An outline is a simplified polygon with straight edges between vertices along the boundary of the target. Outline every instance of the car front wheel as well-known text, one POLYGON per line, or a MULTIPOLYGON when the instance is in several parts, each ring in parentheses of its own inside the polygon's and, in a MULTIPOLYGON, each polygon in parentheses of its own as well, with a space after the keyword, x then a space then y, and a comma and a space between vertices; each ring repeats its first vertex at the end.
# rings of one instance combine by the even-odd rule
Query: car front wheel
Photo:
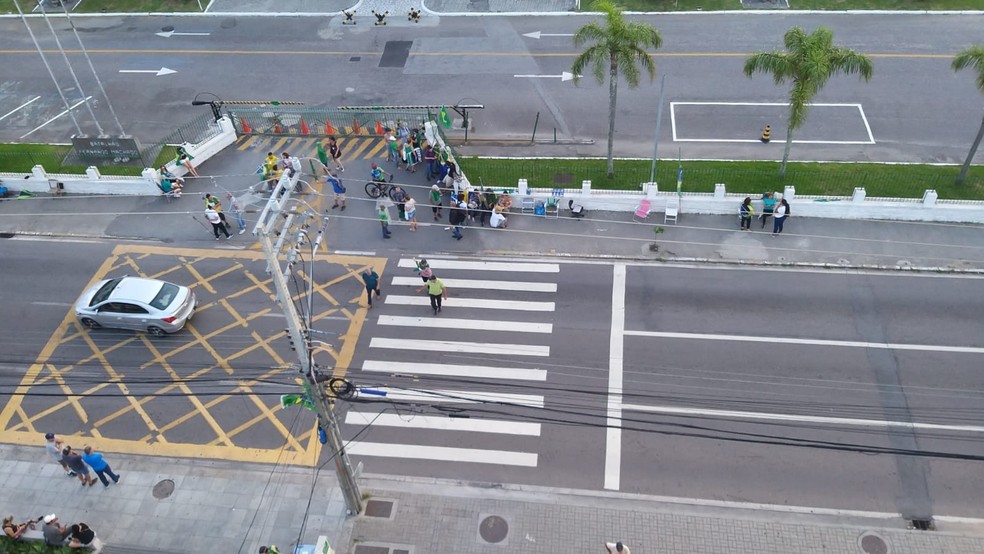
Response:
POLYGON ((99 323, 94 320, 90 318, 82 318, 80 321, 82 325, 90 329, 96 329, 102 327, 99 323))

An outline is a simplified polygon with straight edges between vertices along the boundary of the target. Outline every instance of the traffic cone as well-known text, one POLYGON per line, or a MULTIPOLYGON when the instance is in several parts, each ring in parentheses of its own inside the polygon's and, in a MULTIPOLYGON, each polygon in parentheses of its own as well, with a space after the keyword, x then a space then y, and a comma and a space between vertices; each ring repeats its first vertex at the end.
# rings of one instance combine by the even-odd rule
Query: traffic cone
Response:
POLYGON ((353 119, 353 133, 359 135, 357 134, 361 134, 361 130, 357 119, 353 119))
POLYGON ((376 132, 376 134, 380 136, 384 135, 384 129, 380 121, 377 120, 375 128, 376 132))
POLYGON ((241 117, 241 121, 240 119, 243 134, 252 134, 253 130, 249 125, 246 119, 241 117))
POLYGON ((310 134, 310 130, 304 119, 302 118, 300 122, 300 132, 302 135, 306 135, 310 134))
POLYGON ((330 120, 326 118, 326 135, 333 135, 337 134, 337 132, 331 124, 330 120))
POLYGON ((762 133, 760 141, 764 143, 769 143, 771 139, 771 125, 766 125, 762 133))
POLYGON ((273 133, 277 134, 281 134, 283 132, 280 124, 279 120, 275 122, 273 133))

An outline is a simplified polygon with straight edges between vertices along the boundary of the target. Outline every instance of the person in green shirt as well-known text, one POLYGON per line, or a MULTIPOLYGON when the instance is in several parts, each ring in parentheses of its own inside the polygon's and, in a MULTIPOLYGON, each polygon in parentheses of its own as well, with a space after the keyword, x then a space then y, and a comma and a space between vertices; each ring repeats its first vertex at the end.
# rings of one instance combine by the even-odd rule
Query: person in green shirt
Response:
POLYGON ((389 230, 389 224, 390 216, 387 207, 381 203, 377 203, 377 216, 380 222, 384 239, 388 239, 392 236, 389 230))
POLYGON ((430 197, 430 203, 431 203, 435 221, 439 221, 442 215, 442 192, 439 186, 435 184, 431 186, 430 197))
POLYGON ((418 293, 422 291, 426 288, 429 296, 432 309, 435 316, 442 311, 442 300, 447 299, 448 291, 443 282, 434 275, 432 275, 425 285, 417 289, 418 293))

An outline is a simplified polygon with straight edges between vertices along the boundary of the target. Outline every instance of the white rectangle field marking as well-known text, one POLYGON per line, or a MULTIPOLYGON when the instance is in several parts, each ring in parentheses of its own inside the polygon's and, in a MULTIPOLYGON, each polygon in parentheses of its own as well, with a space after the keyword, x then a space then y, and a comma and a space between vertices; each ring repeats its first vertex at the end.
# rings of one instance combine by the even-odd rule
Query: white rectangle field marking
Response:
MULTIPOLYGON (((539 292, 552 293, 557 291, 557 284, 544 282, 505 281, 491 280, 463 279, 444 278, 439 278, 450 290, 463 289, 496 290, 523 292, 539 292)), ((396 286, 423 286, 421 278, 396 276, 392 278, 391 285, 396 286)))
POLYGON ((529 467, 537 467, 537 454, 533 453, 446 447, 405 444, 394 444, 363 442, 357 442, 349 445, 346 449, 350 455, 394 458, 476 463, 529 467))
MULTIPOLYGON (((453 296, 443 301, 443 308, 499 309, 504 310, 550 312, 555 311, 555 302, 549 302, 502 300, 463 298, 453 296)), ((430 299, 426 296, 385 295, 383 300, 387 304, 420 306, 430 306, 430 299)))
POLYGON ((534 369, 463 365, 405 362, 395 362, 371 360, 366 360, 362 365, 362 370, 367 371, 400 374, 454 376, 508 380, 546 381, 547 370, 534 369))
POLYGON ((386 395, 382 397, 364 394, 359 397, 363 400, 370 400, 374 397, 391 401, 421 402, 434 403, 499 403, 524 407, 541 408, 545 405, 543 396, 508 393, 473 391, 441 390, 414 390, 396 389, 383 387, 373 389, 386 395))
POLYGON ((527 422, 441 416, 403 415, 391 413, 361 411, 350 411, 346 414, 345 423, 353 425, 365 425, 370 423, 374 426, 396 427, 404 429, 421 429, 447 431, 458 431, 528 436, 540 436, 541 428, 540 424, 527 422))
POLYGON ((441 353, 452 352, 526 356, 536 356, 545 357, 549 356, 550 346, 495 343, 487 343, 456 341, 413 339, 395 339, 379 337, 372 337, 369 348, 380 348, 436 352, 441 353))
MULTIPOLYGON (((445 259, 428 259, 428 265, 434 269, 449 269, 517 272, 540 273, 559 273, 559 264, 547 263, 512 262, 469 261, 445 259)), ((415 268, 416 266, 412 259, 401 259, 398 263, 398 267, 405 268, 415 268)))
POLYGON ((377 320, 377 325, 456 329, 464 329, 475 330, 548 334, 552 332, 552 323, 532 323, 516 321, 486 320, 478 320, 436 317, 413 317, 380 315, 377 320))

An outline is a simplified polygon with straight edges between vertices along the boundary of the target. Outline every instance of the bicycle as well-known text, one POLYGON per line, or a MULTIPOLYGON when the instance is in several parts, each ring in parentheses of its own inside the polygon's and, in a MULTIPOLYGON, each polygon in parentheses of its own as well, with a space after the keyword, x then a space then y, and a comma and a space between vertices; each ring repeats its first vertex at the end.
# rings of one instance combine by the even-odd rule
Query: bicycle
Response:
POLYGON ((393 178, 393 174, 389 174, 389 181, 378 181, 374 180, 366 183, 365 188, 366 193, 373 199, 377 199, 384 195, 388 196, 391 200, 395 200, 394 196, 395 186, 391 184, 393 178))

